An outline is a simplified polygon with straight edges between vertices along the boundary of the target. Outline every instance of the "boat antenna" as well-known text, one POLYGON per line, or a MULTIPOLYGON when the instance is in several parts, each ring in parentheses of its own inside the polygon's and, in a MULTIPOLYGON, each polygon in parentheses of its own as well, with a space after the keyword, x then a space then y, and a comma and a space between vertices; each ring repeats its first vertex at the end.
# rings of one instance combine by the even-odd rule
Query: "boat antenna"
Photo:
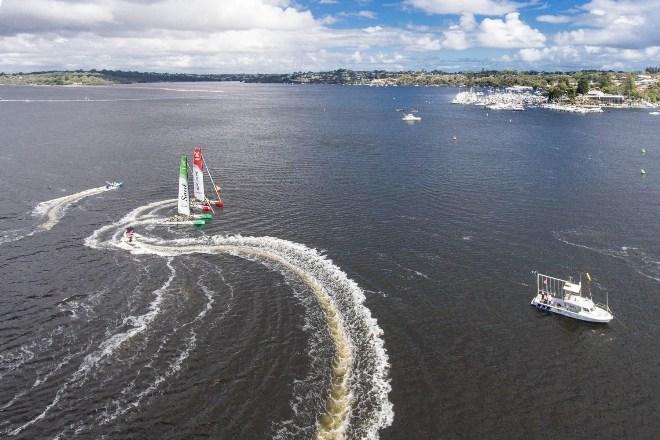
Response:
POLYGON ((606 307, 608 311, 610 311, 609 306, 608 295, 609 297, 607 290, 606 291, 606 307))

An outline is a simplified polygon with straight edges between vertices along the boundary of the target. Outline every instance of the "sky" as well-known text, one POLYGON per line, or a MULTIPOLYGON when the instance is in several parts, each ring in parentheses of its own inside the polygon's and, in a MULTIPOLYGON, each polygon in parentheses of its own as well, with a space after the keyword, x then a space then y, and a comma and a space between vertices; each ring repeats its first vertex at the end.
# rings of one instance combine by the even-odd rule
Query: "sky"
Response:
POLYGON ((542 70, 546 71, 592 69, 641 70, 648 66, 660 66, 660 0, 594 0, 588 1, 498 0, 89 0, 0 0, 0 72, 26 72, 43 70, 114 69, 166 72, 208 73, 278 73, 331 70, 339 68, 358 70, 433 70, 456 71, 492 69, 542 70))

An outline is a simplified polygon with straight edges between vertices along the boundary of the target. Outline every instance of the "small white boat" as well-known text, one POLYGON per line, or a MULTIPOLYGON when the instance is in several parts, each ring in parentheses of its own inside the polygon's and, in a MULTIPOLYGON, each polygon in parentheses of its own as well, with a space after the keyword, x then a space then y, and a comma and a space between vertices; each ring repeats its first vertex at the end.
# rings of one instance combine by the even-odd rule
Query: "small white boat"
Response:
POLYGON ((402 118, 403 121, 421 121, 422 118, 413 114, 414 113, 407 113, 409 114, 405 114, 402 118))
POLYGON ((660 115, 660 112, 656 111, 651 111, 653 112, 649 112, 649 115, 660 115))
MULTIPOLYGON (((572 282, 556 278, 541 274, 537 274, 537 295, 532 299, 531 304, 539 310, 553 313, 579 320, 595 323, 609 323, 614 317, 607 303, 604 305, 594 303, 589 291, 589 297, 582 295, 582 280, 577 284, 572 282)), ((591 279, 587 273, 587 280, 591 279)))
POLYGON ((112 189, 117 189, 123 186, 123 182, 115 181, 111 181, 113 182, 106 181, 106 183, 105 188, 109 190, 112 189))

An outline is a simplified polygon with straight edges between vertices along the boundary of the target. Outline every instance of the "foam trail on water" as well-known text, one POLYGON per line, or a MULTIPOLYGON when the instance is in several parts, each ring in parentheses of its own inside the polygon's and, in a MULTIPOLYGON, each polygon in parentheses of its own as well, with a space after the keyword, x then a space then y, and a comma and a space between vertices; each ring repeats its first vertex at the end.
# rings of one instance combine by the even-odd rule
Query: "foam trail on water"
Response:
POLYGON ((168 278, 161 287, 153 292, 155 296, 149 305, 146 313, 136 316, 129 316, 124 319, 122 325, 128 325, 131 327, 124 332, 116 333, 103 341, 95 351, 87 355, 77 370, 73 374, 58 390, 54 398, 48 406, 37 416, 26 422, 20 426, 9 432, 9 435, 17 435, 25 429, 44 418, 50 410, 58 404, 69 386, 79 381, 84 380, 86 375, 96 367, 101 360, 112 355, 122 344, 139 334, 145 331, 154 320, 160 311, 165 294, 176 275, 176 271, 171 263, 171 259, 167 259, 167 266, 170 270, 170 274, 168 278))
POLYGON ((211 254, 224 253, 275 265, 284 271, 295 275, 307 285, 324 313, 327 330, 334 344, 334 356, 331 367, 330 385, 325 403, 317 419, 316 439, 378 438, 378 431, 392 422, 393 415, 392 406, 388 399, 390 388, 388 374, 389 365, 381 336, 382 332, 368 310, 363 304, 364 296, 362 290, 329 260, 314 250, 293 242, 270 237, 228 237, 218 236, 196 239, 161 240, 139 236, 135 240, 135 245, 131 246, 118 240, 105 244, 129 249, 134 253, 147 253, 168 257, 194 253, 211 254), (358 370, 356 360, 357 356, 361 358, 360 367, 367 370, 358 370), (361 400, 369 401, 371 405, 362 405, 361 400), (356 345, 360 346, 360 351, 356 351, 356 345))
MULTIPOLYGON (((123 249, 135 254, 152 254, 168 257, 189 254, 228 254, 256 261, 300 279, 310 290, 324 314, 326 329, 334 345, 334 350, 326 399, 316 418, 316 438, 321 440, 350 438, 375 439, 379 438, 379 430, 391 424, 393 417, 392 405, 388 397, 391 388, 388 375, 389 365, 380 327, 364 304, 364 293, 342 270, 317 251, 300 244, 272 237, 217 236, 191 239, 165 240, 136 234, 133 244, 129 244, 122 240, 124 227, 159 223, 163 218, 156 215, 158 210, 174 204, 177 200, 171 199, 138 207, 116 222, 98 229, 84 241, 87 246, 99 249, 123 249)), ((294 438, 295 432, 282 432, 278 432, 278 438, 294 438)), ((194 346, 195 342, 192 333, 187 345, 194 346)), ((180 359, 176 359, 171 366, 177 369, 180 359)))
MULTIPOLYGON (((190 321, 185 323, 174 329, 174 334, 185 328, 190 327, 191 329, 186 341, 184 348, 173 361, 169 363, 167 370, 162 374, 156 377, 154 381, 145 389, 137 394, 137 397, 116 410, 113 413, 101 416, 98 422, 102 424, 107 424, 132 409, 139 407, 143 399, 151 394, 160 387, 163 382, 180 371, 182 365, 196 347, 197 343, 197 334, 194 327, 195 324, 203 320, 213 307, 215 300, 211 290, 200 281, 197 283, 204 293, 207 301, 203 309, 190 321)), ((121 395, 126 395, 135 385, 131 383, 121 391, 121 395)), ((150 362, 145 366, 145 369, 152 369, 155 355, 150 362)), ((160 353, 165 344, 165 340, 156 352, 160 353)), ((221 316, 223 318, 230 309, 229 307, 221 316)))
POLYGON ((552 232, 556 239, 565 244, 584 249, 603 255, 622 260, 628 264, 635 272, 649 279, 660 282, 660 258, 651 254, 644 250, 636 247, 624 246, 617 247, 612 245, 603 235, 597 231, 585 229, 577 229, 557 232, 552 232))
POLYGON ((73 194, 42 202, 37 205, 32 212, 32 215, 40 218, 41 222, 30 229, 19 229, 7 231, 3 231, 3 235, 0 239, 0 244, 16 241, 33 235, 38 232, 48 231, 54 227, 60 220, 69 206, 87 197, 115 189, 103 187, 93 188, 73 194))
POLYGON ((33 215, 42 217, 44 221, 36 226, 37 230, 49 230, 58 223, 63 216, 67 208, 72 204, 90 196, 95 195, 114 189, 103 186, 102 187, 94 188, 47 201, 39 203, 33 211, 33 215))
POLYGON ((331 377, 331 386, 324 410, 319 419, 316 439, 341 439, 345 438, 351 413, 351 404, 353 396, 351 389, 351 375, 354 365, 352 342, 348 334, 337 306, 323 284, 303 268, 292 262, 285 256, 273 250, 273 243, 266 247, 254 240, 238 241, 230 239, 223 245, 223 238, 216 237, 204 244, 193 244, 197 240, 175 240, 168 242, 164 241, 158 244, 139 241, 136 245, 142 250, 164 256, 171 256, 194 253, 226 253, 242 257, 267 259, 281 266, 298 276, 313 292, 326 318, 326 324, 335 346, 335 355, 333 361, 331 377))
POLYGON ((157 201, 137 208, 133 210, 116 222, 102 227, 94 231, 91 236, 85 238, 85 245, 89 247, 98 249, 103 248, 108 249, 125 248, 129 246, 124 244, 119 240, 124 232, 123 228, 130 225, 136 225, 154 223, 160 222, 160 218, 153 213, 158 210, 175 204, 177 199, 168 199, 161 201, 157 201), (102 240, 106 234, 112 234, 109 240, 102 240))

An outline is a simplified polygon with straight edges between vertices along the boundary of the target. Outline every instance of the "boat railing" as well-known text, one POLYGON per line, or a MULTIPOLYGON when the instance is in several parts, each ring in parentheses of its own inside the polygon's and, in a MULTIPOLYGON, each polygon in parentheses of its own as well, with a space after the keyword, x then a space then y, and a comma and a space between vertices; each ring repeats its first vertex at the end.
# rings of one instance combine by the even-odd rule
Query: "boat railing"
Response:
POLYGON ((564 285, 567 281, 545 275, 539 273, 537 276, 537 294, 546 294, 555 297, 563 297, 564 293, 564 285))
POLYGON ((613 314, 613 313, 609 307, 608 304, 596 303, 595 304, 596 308, 597 307, 605 310, 611 314, 613 314))

